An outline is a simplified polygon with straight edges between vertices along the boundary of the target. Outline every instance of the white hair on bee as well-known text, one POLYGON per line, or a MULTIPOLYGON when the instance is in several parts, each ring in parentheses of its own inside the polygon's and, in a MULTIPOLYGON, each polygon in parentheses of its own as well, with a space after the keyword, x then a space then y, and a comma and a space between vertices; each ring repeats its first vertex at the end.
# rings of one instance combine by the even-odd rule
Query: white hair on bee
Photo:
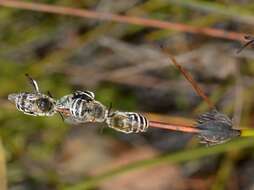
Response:
POLYGON ((27 74, 26 75, 26 76, 31 84, 32 84, 34 91, 35 92, 29 92, 13 93, 8 95, 8 100, 14 103, 19 111, 22 111, 24 114, 36 116, 51 116, 55 114, 56 113, 55 108, 56 101, 51 97, 47 95, 40 93, 39 88, 37 82, 33 79, 27 74))
POLYGON ((94 99, 95 97, 94 93, 89 91, 76 91, 72 94, 70 94, 63 97, 58 100, 57 101, 56 106, 56 110, 62 113, 64 117, 70 119, 78 124, 78 123, 95 122, 101 122, 105 121, 107 113, 107 108, 102 104, 94 99))

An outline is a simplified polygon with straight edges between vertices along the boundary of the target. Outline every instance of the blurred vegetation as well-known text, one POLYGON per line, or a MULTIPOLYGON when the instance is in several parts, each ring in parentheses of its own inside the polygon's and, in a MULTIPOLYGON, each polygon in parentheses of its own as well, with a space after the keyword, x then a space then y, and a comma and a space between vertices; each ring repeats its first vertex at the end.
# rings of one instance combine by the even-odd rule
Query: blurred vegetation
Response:
MULTIPOLYGON (((56 99, 77 89, 87 89, 95 92, 98 100, 108 106, 112 102, 114 108, 131 111, 159 113, 165 121, 172 119, 164 116, 180 116, 180 122, 187 118, 194 118, 197 114, 207 110, 206 106, 174 67, 170 67, 166 56, 158 47, 162 46, 178 56, 178 60, 192 73, 221 111, 240 119, 240 127, 253 127, 254 102, 252 97, 254 93, 253 78, 254 70, 252 49, 247 49, 239 55, 235 56, 235 50, 240 47, 240 43, 201 35, 162 30, 138 26, 107 22, 0 7, 0 100, 1 104, 0 115, 0 134, 5 152, 9 189, 36 189, 40 190, 59 189, 84 189, 83 187, 106 189, 163 189, 224 189, 250 189, 254 187, 253 172, 254 165, 253 158, 253 148, 254 144, 252 139, 240 139, 231 143, 211 148, 199 147, 197 140, 190 135, 156 129, 152 129, 141 135, 123 135, 106 128, 91 126, 73 126, 63 122, 59 116, 44 118, 27 116, 17 110, 6 98, 9 93, 32 90, 23 74, 28 73, 37 80, 42 91, 50 91, 56 99), (155 176, 152 184, 145 180, 149 172, 144 175, 133 173, 138 178, 130 183, 130 177, 126 173, 118 181, 114 181, 114 174, 120 174, 125 171, 131 172, 153 165, 164 177, 164 184, 155 176), (154 166, 162 163, 166 164, 165 169, 177 171, 182 175, 170 175, 165 171, 154 166), (238 76, 241 78, 242 93, 236 93, 238 76), (178 166, 171 164, 182 162, 178 166), (123 167, 123 163, 131 163, 123 167)), ((37 2, 81 8, 178 22, 200 27, 210 27, 239 32, 253 33, 254 11, 254 3, 249 0, 235 0, 231 1, 219 0, 213 1, 135 0, 124 1, 104 0, 38 0, 33 2, 37 2)))

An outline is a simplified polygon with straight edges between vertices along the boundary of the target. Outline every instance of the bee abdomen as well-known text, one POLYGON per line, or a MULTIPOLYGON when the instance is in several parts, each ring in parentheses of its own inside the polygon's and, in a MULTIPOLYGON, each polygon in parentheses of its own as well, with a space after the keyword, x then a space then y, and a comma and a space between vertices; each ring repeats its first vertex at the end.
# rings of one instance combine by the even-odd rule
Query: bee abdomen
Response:
POLYGON ((134 133, 145 132, 149 126, 149 121, 142 115, 137 113, 131 112, 124 112, 116 111, 110 115, 105 122, 109 125, 107 126, 116 130, 127 134, 132 133, 134 133))
POLYGON ((131 124, 130 127, 131 125, 131 131, 135 133, 144 132, 146 131, 149 126, 149 122, 148 122, 147 118, 146 118, 142 115, 138 113, 130 112, 126 112, 126 114, 130 120, 131 124))
POLYGON ((85 118, 89 111, 87 108, 86 104, 87 102, 79 98, 74 100, 73 100, 71 105, 70 107, 70 111, 73 116, 77 118, 85 118))

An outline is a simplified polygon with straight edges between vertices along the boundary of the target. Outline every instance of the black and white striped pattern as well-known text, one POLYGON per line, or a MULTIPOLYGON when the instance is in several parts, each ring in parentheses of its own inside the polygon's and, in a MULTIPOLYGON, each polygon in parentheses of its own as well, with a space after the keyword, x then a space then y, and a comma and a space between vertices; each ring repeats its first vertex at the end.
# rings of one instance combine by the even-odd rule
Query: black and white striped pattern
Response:
POLYGON ((89 91, 77 91, 73 93, 73 99, 81 99, 87 101, 93 101, 95 98, 95 96, 93 92, 89 91))
POLYGON ((72 120, 73 122, 71 123, 77 123, 77 124, 81 123, 92 122, 104 122, 107 115, 107 109, 103 104, 93 99, 95 98, 94 93, 93 93, 89 91, 77 91, 72 94, 67 95, 61 98, 57 101, 56 107, 57 111, 62 112, 62 110, 70 114, 63 114, 64 117, 72 120))
POLYGON ((32 111, 31 107, 32 109, 32 102, 34 98, 34 94, 25 93, 21 93, 19 94, 12 94, 8 96, 8 99, 11 100, 11 96, 15 97, 16 107, 19 111, 21 111, 26 114, 29 115, 34 115, 36 114, 32 111))
POLYGON ((126 116, 127 115, 131 122, 132 130, 135 133, 141 132, 145 132, 148 127, 148 120, 142 115, 138 113, 132 112, 125 112, 126 116))
POLYGON ((40 93, 38 84, 37 83, 34 79, 27 74, 26 75, 26 76, 29 82, 32 86, 33 88, 33 92, 25 92, 9 94, 8 96, 8 100, 9 100, 15 104, 18 110, 23 112, 24 114, 36 116, 51 116, 55 114, 56 113, 55 108, 56 101, 54 99, 47 95, 40 93))
POLYGON ((11 102, 15 103, 17 109, 25 114, 35 116, 51 116, 55 114, 56 112, 54 109, 55 104, 55 100, 51 98, 46 95, 39 93, 31 93, 25 92, 23 93, 14 93, 9 95, 8 98, 11 102), (42 102, 43 104, 43 105, 41 104, 42 102))
POLYGON ((89 116, 89 112, 91 112, 91 110, 89 110, 88 102, 80 98, 76 98, 71 101, 70 110, 71 115, 76 118, 79 118, 83 120, 88 120, 89 116))
POLYGON ((134 133, 145 132, 149 126, 149 121, 142 115, 138 113, 132 112, 124 112, 116 111, 111 114, 108 117, 106 121, 109 127, 121 132, 126 133, 134 133))

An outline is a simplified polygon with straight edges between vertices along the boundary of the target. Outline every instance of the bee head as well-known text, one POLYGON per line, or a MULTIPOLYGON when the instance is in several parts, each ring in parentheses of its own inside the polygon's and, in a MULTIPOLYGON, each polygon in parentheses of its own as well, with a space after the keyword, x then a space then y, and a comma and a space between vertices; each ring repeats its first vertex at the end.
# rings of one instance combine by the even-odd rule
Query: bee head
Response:
POLYGON ((53 106, 53 104, 50 100, 49 98, 39 98, 36 102, 36 103, 38 107, 41 111, 46 112, 51 110, 53 106))

